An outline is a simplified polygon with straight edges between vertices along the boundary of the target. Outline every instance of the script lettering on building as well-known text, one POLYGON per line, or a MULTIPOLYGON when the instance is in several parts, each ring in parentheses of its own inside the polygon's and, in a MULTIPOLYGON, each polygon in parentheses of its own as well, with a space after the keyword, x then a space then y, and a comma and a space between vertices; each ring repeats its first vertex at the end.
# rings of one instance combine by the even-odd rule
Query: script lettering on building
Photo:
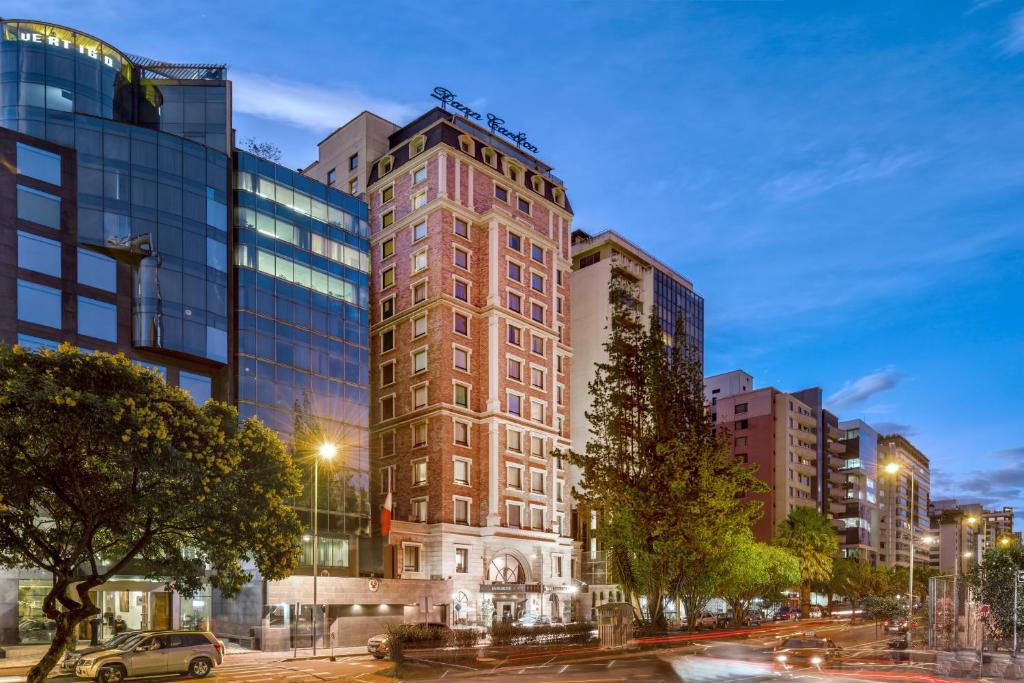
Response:
MULTIPOLYGON (((501 135, 514 142, 516 146, 534 153, 538 153, 538 148, 528 141, 527 135, 523 132, 517 132, 505 127, 505 120, 497 115, 488 112, 486 116, 487 124, 491 131, 501 135)), ((435 87, 430 96, 440 100, 444 109, 451 108, 461 113, 468 118, 480 121, 484 118, 477 112, 468 106, 456 100, 457 95, 445 87, 435 87)))
POLYGON ((96 47, 79 44, 72 40, 53 35, 46 35, 32 31, 18 30, 16 35, 19 41, 46 45, 76 52, 87 57, 101 62, 108 67, 116 68, 119 66, 111 56, 100 53, 96 47))

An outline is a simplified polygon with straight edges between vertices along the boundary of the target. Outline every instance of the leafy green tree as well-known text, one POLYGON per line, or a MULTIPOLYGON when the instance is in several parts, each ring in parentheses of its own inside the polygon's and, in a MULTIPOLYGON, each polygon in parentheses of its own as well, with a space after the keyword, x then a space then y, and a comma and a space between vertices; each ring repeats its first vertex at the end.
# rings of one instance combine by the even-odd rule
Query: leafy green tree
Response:
POLYGON ((604 346, 608 360, 596 365, 595 376, 589 387, 593 403, 587 415, 593 430, 584 453, 567 452, 566 458, 582 470, 582 489, 575 493, 582 509, 604 511, 597 532, 609 557, 613 577, 638 609, 641 597, 646 599, 647 611, 637 610, 640 619, 659 626, 664 623, 663 604, 667 597, 682 599, 691 620, 712 594, 716 580, 711 574, 714 559, 722 552, 721 538, 751 525, 760 513, 760 504, 743 498, 746 492, 765 490, 748 466, 732 458, 730 436, 718 433, 704 404, 702 362, 679 326, 668 345, 654 310, 645 326, 636 283, 621 274, 612 279, 609 294, 612 309, 609 337, 604 346))
MULTIPOLYGON (((1024 570, 1024 551, 1018 543, 1007 547, 998 547, 987 549, 984 553, 981 565, 973 565, 966 574, 966 581, 971 588, 980 593, 980 603, 990 605, 991 615, 989 619, 987 637, 995 639, 1008 639, 1012 636, 1014 617, 1014 583, 1016 579, 1016 572, 1024 570)), ((1024 595, 1018 595, 1018 611, 1016 615, 1018 633, 1024 636, 1024 595)))
POLYGON ((832 578, 828 583, 829 588, 834 594, 844 597, 849 601, 851 610, 851 622, 855 620, 858 607, 866 597, 873 592, 876 581, 876 571, 867 561, 851 558, 841 558, 834 560, 832 578))
POLYGON ((749 606, 756 597, 769 598, 800 583, 800 561, 785 549, 755 541, 748 529, 727 541, 725 555, 720 559, 717 593, 726 600, 733 612, 735 625, 744 625, 749 606))
POLYGON ((831 580, 834 557, 838 551, 838 540, 829 520, 813 508, 801 506, 793 509, 785 519, 780 522, 774 541, 776 545, 786 548, 800 560, 801 568, 801 612, 804 617, 809 616, 811 586, 815 583, 823 583, 831 580))
POLYGON ((300 525, 294 512, 284 504, 301 488, 299 474, 275 434, 254 418, 239 423, 235 408, 213 400, 198 408, 186 392, 166 384, 158 374, 131 363, 124 355, 83 354, 65 343, 59 350, 31 353, 18 346, 0 346, 0 458, 4 475, 0 480, 0 567, 36 567, 52 575, 52 586, 43 603, 43 614, 55 622, 55 635, 45 655, 29 674, 30 683, 44 681, 79 624, 100 613, 89 594, 115 575, 128 571, 166 580, 168 588, 191 597, 207 582, 229 597, 253 577, 244 567, 254 565, 266 580, 288 576, 298 562, 300 525))
POLYGON ((905 600, 898 599, 893 596, 868 595, 863 601, 864 607, 863 613, 866 620, 873 621, 893 620, 906 618, 907 614, 907 604, 905 600))

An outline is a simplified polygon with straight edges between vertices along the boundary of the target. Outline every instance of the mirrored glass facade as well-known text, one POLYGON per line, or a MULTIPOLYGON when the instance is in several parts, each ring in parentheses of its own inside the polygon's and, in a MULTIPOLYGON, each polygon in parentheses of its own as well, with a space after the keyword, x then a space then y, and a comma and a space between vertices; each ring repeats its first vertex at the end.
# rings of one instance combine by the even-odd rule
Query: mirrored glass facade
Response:
POLYGON ((653 273, 654 299, 663 332, 670 338, 675 334, 677 323, 681 325, 687 337, 686 346, 696 348, 699 359, 703 360, 704 342, 704 301, 702 297, 667 274, 655 268, 653 273))
MULTIPOLYGON (((235 262, 237 269, 237 396, 241 416, 258 416, 292 446, 307 474, 304 498, 294 502, 309 529, 312 519, 312 463, 319 443, 294 443, 295 420, 307 420, 320 439, 329 440, 339 447, 334 462, 321 464, 318 495, 319 563, 336 574, 357 574, 359 566, 357 539, 370 536, 370 516, 368 434, 368 322, 369 248, 366 204, 290 170, 236 150, 235 211, 235 262)), ((304 539, 304 565, 312 562, 312 543, 304 539)))

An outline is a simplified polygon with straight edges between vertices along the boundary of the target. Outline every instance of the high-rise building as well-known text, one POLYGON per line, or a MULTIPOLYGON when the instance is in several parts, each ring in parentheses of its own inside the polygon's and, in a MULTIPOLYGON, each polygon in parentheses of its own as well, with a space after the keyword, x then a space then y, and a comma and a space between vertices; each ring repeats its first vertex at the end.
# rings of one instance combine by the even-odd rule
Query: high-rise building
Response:
MULTIPOLYGON (((646 325, 646 317, 653 307, 657 312, 666 343, 671 343, 678 327, 686 336, 684 344, 703 361, 704 300, 694 291, 692 283, 647 252, 614 231, 606 231, 593 235, 576 229, 572 235, 572 303, 571 325, 574 339, 571 393, 577 399, 571 404, 572 449, 583 453, 591 436, 591 425, 585 414, 590 410, 589 383, 594 379, 595 365, 608 359, 603 345, 608 340, 612 308, 608 293, 614 277, 624 277, 635 284, 646 325)), ((588 585, 588 593, 580 597, 586 615, 596 619, 596 606, 621 599, 621 591, 610 581, 605 553, 595 532, 598 524, 597 511, 584 511, 575 513, 574 533, 582 548, 582 580, 588 585)), ((580 486, 574 470, 570 469, 569 487, 580 486)))
POLYGON ((764 514, 753 528, 757 540, 768 541, 773 537, 780 522, 796 507, 811 507, 819 510, 820 491, 819 462, 822 458, 819 447, 820 389, 813 388, 793 393, 783 392, 773 387, 754 389, 751 375, 739 370, 705 378, 705 393, 717 425, 731 434, 734 456, 757 467, 757 477, 769 486, 769 491, 750 496, 763 503, 764 514), (731 394, 738 387, 747 389, 731 394))
POLYGON ((319 158, 302 171, 306 175, 355 196, 363 196, 366 190, 372 161, 384 156, 389 150, 388 143, 389 136, 398 130, 399 126, 371 112, 364 112, 334 131, 319 144, 319 158))
POLYGON ((1001 509, 987 510, 980 504, 961 504, 956 498, 930 501, 929 557, 931 566, 943 573, 968 570, 977 563, 979 550, 983 553, 991 548, 1020 543, 1020 532, 1013 531, 1013 508, 1005 506, 1001 509))
POLYGON ((874 565, 878 562, 880 535, 878 507, 878 433, 864 421, 859 419, 839 422, 838 427, 841 433, 840 442, 847 450, 834 458, 829 474, 830 509, 839 537, 841 556, 866 561, 874 565))
POLYGON ((930 489, 930 466, 928 458, 904 436, 896 434, 878 437, 878 459, 879 469, 877 477, 880 531, 879 538, 879 562, 887 566, 910 567, 911 535, 913 539, 915 564, 929 562, 929 551, 923 541, 929 531, 930 526, 928 505, 930 489), (894 462, 900 469, 894 474, 887 473, 886 468, 894 462))
POLYGON ((375 465, 374 510, 393 492, 393 518, 385 572, 404 581, 440 579, 451 598, 435 616, 453 615, 457 621, 510 620, 527 613, 568 617, 573 590, 573 541, 568 528, 567 466, 551 452, 568 447, 571 340, 569 334, 570 207, 563 184, 546 164, 462 116, 435 107, 401 129, 370 120, 347 124, 320 145, 320 161, 307 170, 321 178, 353 149, 379 150, 366 164, 374 278, 371 287, 371 451, 375 465))

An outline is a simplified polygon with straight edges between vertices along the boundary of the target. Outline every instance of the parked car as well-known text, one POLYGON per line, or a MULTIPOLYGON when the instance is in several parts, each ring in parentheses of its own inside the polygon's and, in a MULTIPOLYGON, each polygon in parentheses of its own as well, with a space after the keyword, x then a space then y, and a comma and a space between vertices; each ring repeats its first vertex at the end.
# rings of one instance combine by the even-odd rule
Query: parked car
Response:
POLYGON ((525 615, 513 623, 518 626, 530 627, 541 626, 548 626, 552 624, 550 617, 545 615, 525 615))
POLYGON ((716 627, 722 628, 729 625, 729 624, 733 623, 733 613, 729 610, 728 612, 716 613, 716 627))
POLYGON ((81 658, 76 662, 75 677, 95 679, 103 683, 120 683, 129 677, 174 674, 188 674, 193 677, 203 678, 223 662, 224 646, 212 633, 199 631, 164 631, 141 634, 113 648, 97 651, 81 658))
POLYGON ((55 622, 49 619, 38 617, 31 617, 20 620, 18 624, 18 629, 19 641, 24 644, 27 643, 47 643, 51 642, 54 636, 56 628, 55 622))
POLYGON ((798 609, 784 606, 778 609, 773 616, 773 621, 777 622, 780 621, 785 621, 796 620, 800 618, 800 612, 798 609))
POLYGON ((85 655, 99 652, 103 650, 114 649, 131 639, 137 638, 142 632, 134 630, 125 632, 115 635, 97 646, 89 646, 77 649, 75 651, 66 653, 60 665, 61 669, 72 674, 76 667, 77 662, 85 655))
POLYGON ((840 662, 840 654, 841 648, 830 639, 817 637, 813 634, 805 634, 791 638, 788 638, 773 650, 774 659, 778 668, 784 671, 788 671, 795 668, 811 667, 824 668, 838 666, 840 662))
MULTIPOLYGON (((417 642, 417 646, 428 647, 438 647, 447 644, 452 630, 447 624, 434 622, 422 622, 408 626, 428 628, 433 632, 431 640, 417 642)), ((367 651, 377 659, 383 659, 390 655, 390 646, 388 633, 372 636, 367 643, 367 651)))
POLYGON ((895 619, 887 619, 884 623, 884 629, 886 633, 892 633, 903 634, 907 632, 908 620, 905 618, 899 618, 895 619))
POLYGON ((697 619, 695 625, 698 629, 703 628, 715 628, 717 625, 717 618, 714 612, 704 611, 697 619))
POLYGON ((746 623, 749 625, 758 625, 764 623, 764 616, 760 610, 748 610, 746 614, 746 623))
POLYGON ((823 611, 821 607, 817 605, 812 605, 809 609, 809 617, 814 619, 818 619, 823 617, 823 611))

